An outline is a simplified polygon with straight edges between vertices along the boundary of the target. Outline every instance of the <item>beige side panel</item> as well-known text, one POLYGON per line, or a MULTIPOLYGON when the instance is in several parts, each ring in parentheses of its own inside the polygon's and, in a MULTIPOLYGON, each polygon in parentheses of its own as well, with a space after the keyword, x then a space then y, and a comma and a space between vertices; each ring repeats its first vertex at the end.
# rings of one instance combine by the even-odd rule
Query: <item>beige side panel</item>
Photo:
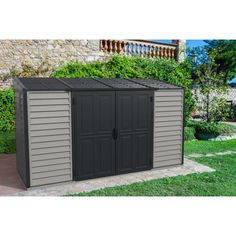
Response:
POLYGON ((183 103, 184 99, 182 90, 161 90, 155 91, 154 102, 154 140, 153 151, 154 149, 153 158, 153 164, 154 168, 163 167, 167 166, 174 165, 182 164, 182 140, 183 118, 183 103))
POLYGON ((72 180, 72 155, 71 124, 71 98, 69 92, 50 91, 48 92, 32 92, 28 92, 28 118, 29 140, 30 173, 30 182, 31 186, 41 185, 62 182, 72 180))

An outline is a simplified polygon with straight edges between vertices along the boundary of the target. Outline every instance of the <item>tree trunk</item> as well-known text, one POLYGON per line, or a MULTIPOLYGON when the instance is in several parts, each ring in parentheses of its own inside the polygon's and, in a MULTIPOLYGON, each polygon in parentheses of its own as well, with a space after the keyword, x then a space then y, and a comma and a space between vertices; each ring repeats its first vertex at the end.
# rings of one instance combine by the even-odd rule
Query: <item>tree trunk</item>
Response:
POLYGON ((206 109, 207 123, 210 123, 209 110, 209 99, 210 101, 209 96, 210 98, 209 93, 208 91, 207 96, 207 100, 206 109))

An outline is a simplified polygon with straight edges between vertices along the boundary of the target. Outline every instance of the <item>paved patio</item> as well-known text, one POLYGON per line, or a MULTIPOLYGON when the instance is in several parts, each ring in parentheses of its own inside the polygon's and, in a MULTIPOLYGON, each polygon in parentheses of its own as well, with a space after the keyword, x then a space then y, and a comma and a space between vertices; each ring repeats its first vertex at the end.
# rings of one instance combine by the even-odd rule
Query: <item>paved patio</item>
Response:
POLYGON ((185 158, 185 162, 183 166, 179 166, 163 169, 153 169, 149 171, 145 171, 115 176, 106 177, 76 182, 70 182, 50 185, 46 186, 30 188, 26 191, 23 186, 19 177, 16 170, 15 157, 14 155, 0 155, 0 195, 4 196, 8 195, 19 196, 60 196, 68 194, 77 193, 95 190, 107 187, 111 187, 139 182, 150 180, 176 176, 181 175, 186 175, 194 173, 211 172, 215 170, 213 169, 185 158))
POLYGON ((4 196, 12 194, 18 192, 24 191, 26 190, 17 172, 16 167, 16 162, 15 155, 0 155, 0 196, 4 196))

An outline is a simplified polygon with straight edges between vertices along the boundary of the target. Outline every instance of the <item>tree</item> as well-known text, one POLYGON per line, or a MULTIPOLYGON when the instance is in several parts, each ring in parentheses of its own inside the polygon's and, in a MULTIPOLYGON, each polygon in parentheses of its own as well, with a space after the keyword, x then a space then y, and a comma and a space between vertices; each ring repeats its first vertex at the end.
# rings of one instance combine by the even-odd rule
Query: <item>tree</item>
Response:
POLYGON ((215 58, 215 62, 218 66, 218 72, 224 72, 224 78, 226 81, 230 80, 236 76, 236 40, 204 40, 207 44, 206 48, 210 54, 213 51, 217 52, 215 58))
POLYGON ((198 106, 198 110, 203 113, 202 118, 206 123, 215 122, 219 119, 224 119, 228 111, 225 107, 227 107, 227 101, 221 96, 226 93, 228 89, 227 81, 225 78, 227 71, 219 69, 221 65, 216 62, 216 58, 218 58, 218 50, 214 49, 210 50, 206 47, 198 47, 194 48, 187 53, 189 59, 192 65, 192 75, 193 85, 198 86, 194 93, 198 106))

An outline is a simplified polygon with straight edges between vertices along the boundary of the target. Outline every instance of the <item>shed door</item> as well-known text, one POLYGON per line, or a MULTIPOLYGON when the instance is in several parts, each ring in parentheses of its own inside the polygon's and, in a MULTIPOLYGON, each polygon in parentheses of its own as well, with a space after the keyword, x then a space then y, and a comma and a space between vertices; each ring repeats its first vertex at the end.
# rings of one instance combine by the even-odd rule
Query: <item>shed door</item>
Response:
POLYGON ((152 101, 152 91, 118 91, 117 94, 116 107, 117 113, 117 117, 116 124, 118 132, 117 145, 117 173, 124 173, 141 170, 150 169, 152 168, 152 160, 151 156, 152 142, 152 101))
POLYGON ((115 142, 112 131, 115 126, 115 93, 110 91, 98 92, 73 92, 74 107, 73 112, 73 129, 74 143, 73 147, 74 157, 74 176, 75 180, 92 178, 102 176, 111 175, 115 173, 115 142))

